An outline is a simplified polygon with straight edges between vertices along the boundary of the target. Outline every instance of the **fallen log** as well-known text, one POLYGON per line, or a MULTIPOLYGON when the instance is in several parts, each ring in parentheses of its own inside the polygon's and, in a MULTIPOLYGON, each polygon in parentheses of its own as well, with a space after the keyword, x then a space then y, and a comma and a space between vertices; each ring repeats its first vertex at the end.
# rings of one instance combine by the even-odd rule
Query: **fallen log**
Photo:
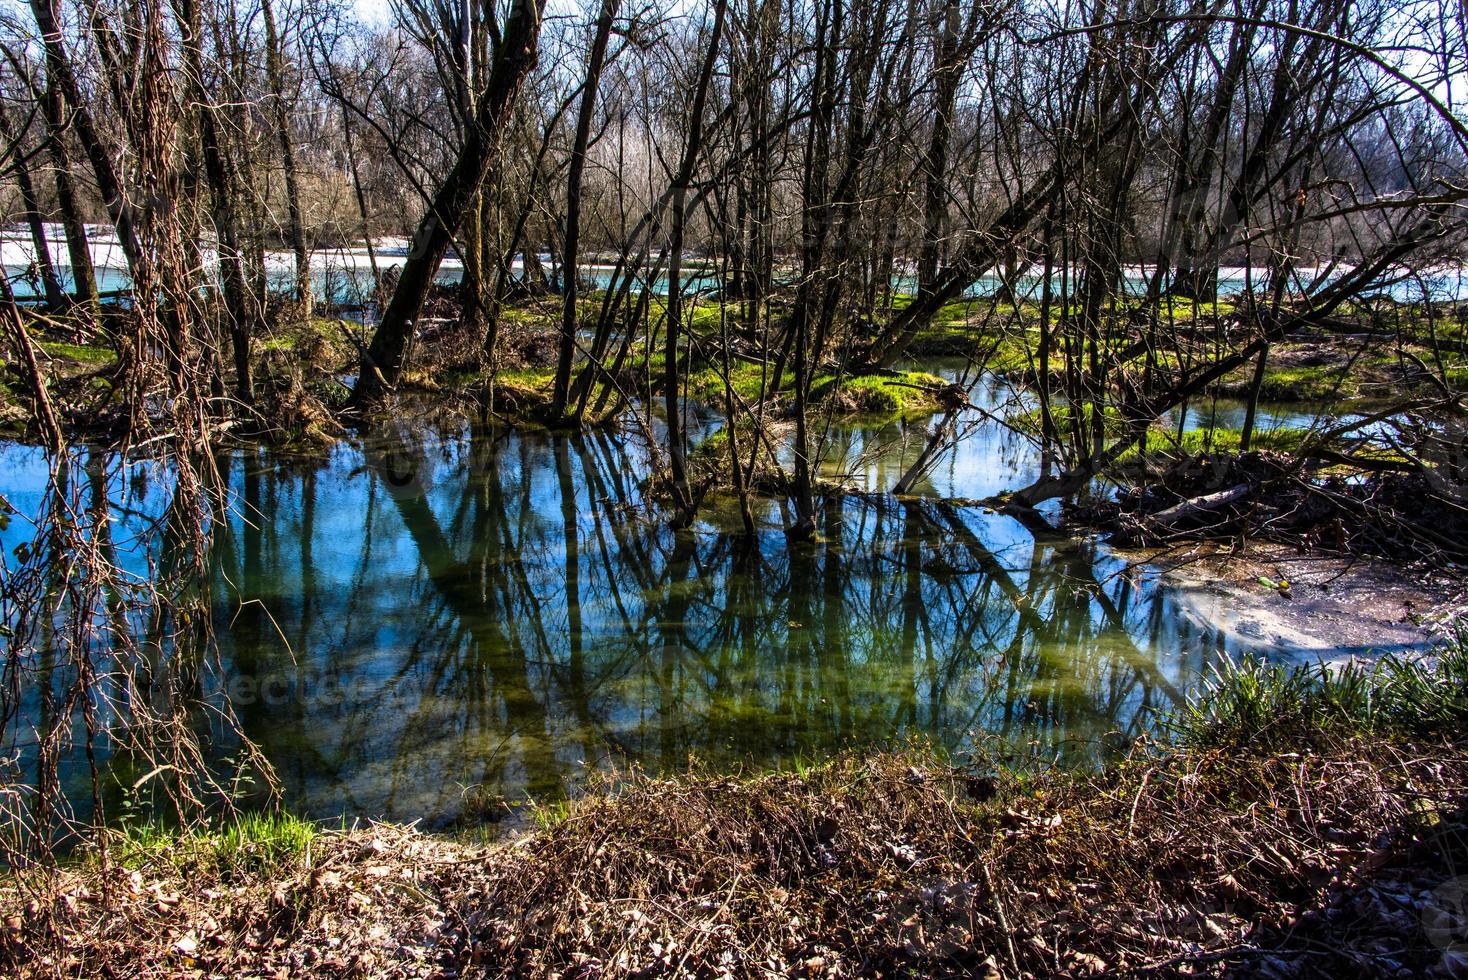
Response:
POLYGON ((1169 528, 1199 514, 1209 513, 1226 507, 1248 496, 1254 489, 1253 484, 1242 483, 1223 490, 1186 500, 1147 517, 1149 523, 1169 528))

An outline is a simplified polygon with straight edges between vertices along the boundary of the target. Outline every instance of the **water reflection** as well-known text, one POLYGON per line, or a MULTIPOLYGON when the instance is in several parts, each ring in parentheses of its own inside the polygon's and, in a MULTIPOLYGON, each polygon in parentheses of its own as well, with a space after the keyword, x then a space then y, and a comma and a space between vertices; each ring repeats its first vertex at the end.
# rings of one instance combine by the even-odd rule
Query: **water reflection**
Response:
POLYGON ((776 764, 917 731, 958 747, 982 732, 1039 744, 1059 754, 1092 754, 1104 732, 1139 733, 1212 660, 1221 645, 1149 576, 1115 575, 1121 564, 1083 543, 1036 540, 1009 519, 931 502, 845 499, 827 502, 817 543, 790 552, 772 514, 757 548, 745 550, 718 528, 719 512, 690 534, 675 535, 640 495, 643 461, 621 441, 603 434, 556 436, 474 431, 439 440, 386 432, 361 449, 342 445, 323 463, 283 465, 261 452, 237 459, 228 479, 239 500, 236 516, 218 529, 219 624, 230 691, 246 730, 275 761, 294 805, 321 817, 344 812, 443 822, 488 801, 560 794, 575 786, 587 767, 632 759, 655 769, 679 769, 694 755, 719 766, 776 764))
MULTIPOLYGON (((994 419, 1014 420, 1038 409, 1039 402, 1032 390, 987 373, 974 380, 974 367, 962 358, 939 358, 899 365, 903 369, 926 371, 969 389, 971 409, 965 409, 933 468, 914 484, 913 493, 948 498, 983 499, 1016 489, 1034 480, 1039 473, 1039 449, 1036 439, 994 419)), ((833 421, 820 427, 822 477, 863 491, 890 491, 923 450, 936 418, 908 417, 876 423, 868 419, 833 421)), ((1209 428, 1240 429, 1246 413, 1245 403, 1237 399, 1205 397, 1162 416, 1157 425, 1170 434, 1181 421, 1184 431, 1209 428)), ((1255 416, 1257 430, 1311 429, 1332 416, 1318 405, 1260 403, 1255 416)), ((792 461, 787 447, 786 468, 792 461)))
MULTIPOLYGON (((964 437, 915 488, 924 497, 856 496, 825 501, 815 542, 791 550, 777 504, 767 503, 755 548, 741 547, 735 506, 709 501, 692 533, 675 534, 641 487, 649 466, 635 434, 387 430, 304 460, 253 447, 219 458, 227 505, 212 526, 210 590, 220 670, 177 655, 177 638, 200 626, 160 607, 153 622, 118 624, 158 654, 159 689, 195 692, 218 707, 227 699, 244 731, 274 762, 291 807, 320 818, 359 814, 442 824, 504 813, 503 801, 572 793, 590 769, 631 763, 677 771, 694 756, 720 768, 778 765, 920 732, 952 748, 995 737, 1061 757, 1088 758, 1154 724, 1228 645, 1252 641, 1222 633, 1197 613, 1197 597, 1126 565, 1094 542, 1035 537, 1013 520, 937 498, 979 498, 1029 481, 1039 465, 1033 442, 977 412, 963 420, 964 437)), ((171 516, 176 509, 166 467, 85 453, 73 476, 101 521, 100 547, 139 581, 169 562, 171 516)), ((923 446, 930 421, 823 426, 822 474, 864 490, 889 490, 923 446)), ((40 513, 48 469, 37 450, 10 445, 0 491, 24 516, 40 513)), ((96 750, 118 813, 123 790, 146 771, 102 739, 96 750)), ((987 378, 973 400, 995 415, 1025 410, 1024 393, 987 378)), ((89 793, 90 767, 79 748, 61 774, 79 800, 89 793)), ((221 759, 238 749, 216 711, 199 713, 221 759)), ((42 684, 24 692, 21 715, 43 721, 54 700, 42 684)), ((1227 418, 1231 405, 1211 402, 1191 410, 1184 427, 1227 418)), ((1310 413, 1267 411, 1265 425, 1311 425, 1310 413)), ((0 535, 9 550, 34 533, 19 519, 0 535)), ((128 617, 121 596, 106 596, 106 616, 128 617)), ((16 747, 32 766, 36 747, 22 738, 16 747)))

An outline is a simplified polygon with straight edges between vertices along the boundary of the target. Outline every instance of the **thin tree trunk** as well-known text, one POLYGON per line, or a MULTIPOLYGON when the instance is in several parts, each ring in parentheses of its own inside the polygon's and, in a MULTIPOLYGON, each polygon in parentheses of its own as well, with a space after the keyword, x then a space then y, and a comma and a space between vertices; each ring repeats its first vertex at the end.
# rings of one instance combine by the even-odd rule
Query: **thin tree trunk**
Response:
POLYGON ((82 145, 92 166, 99 195, 107 208, 135 281, 144 264, 144 255, 137 233, 137 222, 133 207, 126 198, 112 156, 102 141, 82 99, 80 87, 65 48, 55 0, 29 0, 41 36, 49 85, 55 87, 68 110, 67 119, 82 145))
POLYGON ((23 146, 15 137, 4 114, 0 112, 0 135, 14 145, 14 175, 21 197, 25 220, 29 230, 36 256, 36 264, 47 308, 53 311, 60 311, 66 308, 66 300, 52 258, 38 199, 23 146))
POLYGON ((298 169, 291 137, 288 110, 286 102, 283 59, 271 0, 260 0, 266 37, 267 74, 271 88, 275 127, 281 150, 289 218, 289 228, 296 266, 296 289, 302 317, 311 316, 314 299, 310 263, 310 253, 307 243, 300 194, 298 169))
POLYGON ((1266 342, 1260 350, 1250 385, 1243 424, 1240 436, 1240 452, 1249 452, 1256 423, 1258 405, 1263 384, 1266 375, 1267 363, 1271 346, 1266 342))
POLYGON ((233 198, 229 159, 222 150, 217 109, 204 97, 200 13, 196 0, 176 0, 173 8, 181 30, 184 56, 191 78, 189 82, 196 103, 203 167, 210 192, 213 224, 218 238, 218 253, 225 306, 236 374, 236 396, 245 405, 253 404, 253 388, 250 355, 251 326, 254 315, 247 287, 233 198))
MULTIPOLYGON (((841 38, 842 0, 832 0, 818 14, 814 43, 816 58, 812 96, 815 109, 804 147, 801 230, 802 242, 802 267, 786 341, 794 377, 793 408, 795 426, 793 452, 793 476, 796 520, 786 533, 791 541, 808 539, 815 531, 811 454, 806 407, 811 379, 810 348, 810 320, 816 307, 817 277, 821 271, 830 224, 827 189, 831 130, 836 111, 835 52, 841 38)), ((777 358, 773 383, 778 387, 784 359, 777 358)))
POLYGON ((54 166, 54 180, 57 204, 66 238, 67 249, 72 269, 72 292, 74 304, 74 315, 78 317, 79 329, 85 329, 94 325, 100 302, 100 295, 86 227, 81 216, 71 170, 70 152, 65 147, 63 129, 59 123, 52 128, 49 109, 47 123, 50 134, 50 152, 54 166))
MULTIPOLYGON (((463 275, 459 291, 462 324, 468 335, 477 338, 482 337, 485 328, 486 272, 484 237, 485 195, 482 188, 471 200, 465 213, 461 238, 457 246, 463 266, 463 275)), ((474 5, 471 0, 460 0, 457 4, 457 24, 456 53, 458 72, 458 101, 465 126, 474 118, 477 106, 477 94, 475 90, 475 54, 474 5)))
POLYGON ((44 88, 33 85, 32 89, 40 102, 47 133, 47 148, 52 161, 57 205, 65 235, 68 254, 72 269, 73 314, 77 322, 78 335, 83 338, 94 324, 100 302, 95 270, 90 251, 90 244, 78 203, 73 179, 70 153, 66 143, 67 124, 64 99, 59 88, 49 78, 44 88))
POLYGON ((597 94, 612 26, 618 7, 618 0, 602 0, 589 58, 567 177, 567 196, 562 266, 563 270, 562 314, 551 410, 552 418, 559 420, 566 414, 576 333, 579 326, 577 302, 577 278, 582 182, 597 94))
POLYGON ((458 291, 461 309, 461 321, 469 337, 482 337, 485 326, 485 274, 483 238, 484 232, 483 224, 484 196, 481 192, 472 198, 464 216, 461 242, 457 245, 463 265, 463 277, 458 291))
POLYGON ((680 167, 673 180, 672 219, 669 250, 668 296, 665 338, 664 392, 668 444, 672 476, 676 527, 686 527, 693 519, 693 503, 687 475, 685 441, 679 402, 679 347, 681 340, 681 275, 686 216, 687 191, 702 148, 703 114, 726 14, 727 0, 715 0, 715 20, 691 107, 690 126, 680 167))
POLYGON ((920 295, 926 295, 932 290, 937 277, 943 222, 947 212, 947 186, 945 182, 947 168, 948 150, 960 74, 958 53, 959 31, 959 0, 945 0, 943 30, 936 72, 936 101, 931 138, 924 162, 925 180, 923 241, 918 266, 918 287, 920 295))
POLYGON ((373 282, 373 295, 375 296, 380 288, 381 280, 365 194, 362 186, 348 112, 343 104, 342 110, 343 136, 363 238, 367 249, 373 282))

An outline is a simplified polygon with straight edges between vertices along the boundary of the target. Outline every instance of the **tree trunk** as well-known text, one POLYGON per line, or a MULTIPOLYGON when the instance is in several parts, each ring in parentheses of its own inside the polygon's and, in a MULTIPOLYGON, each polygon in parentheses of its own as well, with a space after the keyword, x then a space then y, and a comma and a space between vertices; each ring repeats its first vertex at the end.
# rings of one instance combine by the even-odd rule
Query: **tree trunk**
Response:
POLYGON ((381 278, 375 247, 373 240, 368 207, 360 176, 349 116, 344 104, 342 110, 343 140, 346 149, 355 200, 372 276, 372 290, 371 295, 375 298, 380 290, 381 278))
POLYGON ((54 165, 54 179, 57 204, 66 238, 67 249, 72 269, 72 293, 75 306, 73 314, 79 316, 79 323, 89 327, 94 324, 100 302, 99 288, 90 250, 89 238, 78 206, 71 168, 70 154, 65 147, 63 129, 59 122, 53 128, 49 109, 47 123, 50 134, 50 152, 54 165))
POLYGON ((673 180, 672 221, 670 236, 664 379, 667 437, 672 475, 676 527, 686 527, 693 519, 693 501, 688 483, 682 420, 679 413, 679 375, 678 360, 681 337, 681 278, 688 184, 691 180, 702 148, 703 114, 726 14, 727 0, 715 0, 715 20, 692 103, 689 130, 680 167, 673 180))
POLYGON ((579 326, 577 303, 577 277, 582 181, 597 93, 611 29, 618 7, 618 0, 602 0, 588 63, 567 177, 567 197, 563 251, 563 292, 562 314, 551 410, 552 417, 559 421, 566 413, 576 333, 579 326))
POLYGON ((57 205, 65 234, 68 253, 72 268, 73 314, 77 318, 79 336, 83 336, 95 322, 100 298, 87 232, 81 214, 73 181, 70 153, 66 143, 67 126, 64 99, 58 87, 49 78, 45 88, 32 87, 41 105, 47 133, 48 150, 52 160, 57 205))
POLYGON ((60 311, 66 307, 66 300, 53 262, 36 191, 32 180, 26 154, 23 145, 10 130, 8 119, 0 112, 0 135, 14 144, 14 175, 21 197, 25 220, 29 230, 36 256, 36 266, 42 287, 45 304, 51 311, 60 311))
POLYGON ((195 0, 175 0, 174 10, 181 32, 184 57, 191 76, 190 85, 196 104, 204 173, 210 191, 212 220, 218 240, 218 258, 224 298, 224 310, 232 345, 236 379, 236 396, 245 406, 254 403, 250 354, 251 326, 257 312, 250 300, 240 246, 229 161, 221 145, 218 111, 203 93, 203 64, 201 44, 200 10, 195 0))
POLYGON ((406 346, 445 251, 473 197, 483 183, 493 157, 494 145, 507 119, 522 82, 536 61, 543 0, 515 0, 480 106, 455 165, 439 187, 413 238, 413 249, 403 267, 400 281, 364 356, 352 400, 359 407, 375 402, 396 384, 403 369, 406 346))
POLYGON ((68 122, 80 141, 92 166, 99 195, 106 206, 135 280, 144 263, 143 251, 137 235, 137 221, 133 208, 125 197, 113 158, 102 141, 82 98, 81 90, 64 45, 55 0, 29 0, 41 36, 49 84, 56 89, 69 112, 68 122))
POLYGON ((296 265, 296 289, 302 317, 310 318, 314 300, 310 262, 310 252, 307 245, 300 195, 298 169, 292 142, 286 101, 283 59, 271 0, 260 0, 266 37, 267 74, 271 89, 274 120, 282 156, 289 220, 289 229, 296 265))
MULTIPOLYGON (((806 406, 811 378, 810 349, 810 319, 816 305, 816 278, 821 269, 829 227, 826 189, 830 150, 829 141, 836 108, 835 70, 832 64, 840 40, 841 0, 834 0, 816 13, 817 21, 814 42, 816 57, 812 97, 815 109, 806 137, 803 165, 802 210, 802 276, 796 293, 787 340, 794 377, 793 407, 795 427, 793 451, 793 477, 796 518, 786 535, 792 541, 806 540, 815 532, 813 482, 806 406)), ((773 384, 778 386, 783 365, 783 358, 777 359, 773 384)))
POLYGON ((935 66, 936 94, 932 133, 924 161, 925 181, 923 238, 918 267, 918 295, 926 295, 933 289, 937 276, 943 221, 947 211, 947 186, 945 182, 949 142, 959 80, 961 75, 958 55, 959 29, 959 0, 944 0, 943 33, 937 62, 935 66))
POLYGON ((1248 452, 1251 447, 1256 422, 1259 399, 1266 373, 1267 363, 1271 346, 1266 342, 1259 353, 1249 390, 1245 414, 1240 436, 1240 452, 1248 452))
POLYGON ((459 290, 462 324, 468 336, 481 338, 485 329, 486 281, 484 258, 484 196, 481 192, 473 197, 464 215, 461 241, 457 246, 463 266, 463 275, 459 290))

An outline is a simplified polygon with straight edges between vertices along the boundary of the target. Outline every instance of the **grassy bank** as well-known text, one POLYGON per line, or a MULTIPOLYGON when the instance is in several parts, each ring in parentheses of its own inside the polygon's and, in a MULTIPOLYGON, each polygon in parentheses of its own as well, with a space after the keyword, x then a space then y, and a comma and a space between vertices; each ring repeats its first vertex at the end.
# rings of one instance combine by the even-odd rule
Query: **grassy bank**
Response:
POLYGON ((735 778, 695 774, 672 780, 631 777, 619 788, 543 814, 541 828, 512 843, 488 847, 388 824, 342 832, 312 831, 291 820, 267 820, 201 838, 133 837, 114 843, 110 868, 92 859, 53 877, 12 877, 3 900, 4 969, 32 975, 544 976, 741 976, 1418 975, 1441 967, 1454 952, 1452 877, 1467 859, 1468 752, 1457 737, 1468 714, 1468 646, 1461 639, 1430 666, 1393 660, 1337 673, 1245 666, 1222 670, 1172 722, 1178 739, 1167 748, 1143 743, 1100 773, 962 763, 921 747, 843 756, 807 771, 735 778))
MULTIPOLYGON (((541 295, 507 304, 500 311, 500 342, 492 375, 480 358, 481 339, 458 321, 455 293, 447 288, 436 294, 398 388, 411 415, 477 416, 487 395, 489 408, 504 423, 542 424, 548 407, 561 312, 559 299, 541 295)), ((1444 312, 1393 307, 1392 324, 1378 323, 1370 311, 1352 310, 1350 323, 1376 334, 1304 333, 1273 345, 1258 390, 1265 402, 1360 408, 1407 394, 1436 395, 1445 384, 1458 389, 1468 370, 1458 341, 1443 346, 1423 324, 1443 320, 1444 312)), ((945 357, 967 359, 991 374, 1025 386, 1037 383, 1043 319, 1037 303, 966 299, 939 308, 906 351, 913 374, 906 378, 885 372, 834 376, 831 363, 820 364, 812 380, 811 405, 841 418, 921 416, 942 410, 939 381, 923 371, 945 357)), ((262 434, 279 445, 313 448, 330 441, 367 333, 359 325, 327 318, 300 319, 287 305, 259 326, 251 343, 256 403, 235 432, 262 434)), ((83 331, 66 317, 43 316, 28 308, 24 315, 64 429, 102 442, 117 436, 125 409, 117 351, 110 346, 127 333, 121 310, 109 312, 108 326, 79 344, 83 331)), ((743 306, 704 298, 685 308, 690 337, 685 395, 720 411, 725 403, 723 343, 726 322, 733 337, 729 384, 743 403, 757 402, 776 358, 766 364, 739 327, 743 306)), ((1234 308, 1222 303, 1171 307, 1163 315, 1164 334, 1176 341, 1153 353, 1154 368, 1173 374, 1207 364, 1234 308)), ((637 341, 617 362, 617 386, 629 397, 657 395, 663 380, 662 352, 637 341)), ((34 439, 25 377, 12 366, 0 370, 0 434, 34 439)), ((1125 390, 1144 381, 1145 359, 1134 355, 1107 368, 1107 385, 1125 390)), ((1216 382, 1209 394, 1245 398, 1254 388, 1254 365, 1244 365, 1216 382)), ((1050 383, 1059 391, 1064 381, 1067 349, 1052 344, 1049 353, 1050 383)), ((1130 324, 1103 343, 1111 356, 1133 348, 1137 324, 1130 324)), ((777 410, 788 409, 790 366, 779 390, 765 393, 777 410)), ((873 311, 872 329, 907 305, 910 297, 898 297, 890 310, 873 311)), ((593 292, 581 300, 587 322, 599 314, 602 296, 593 292)), ((656 324, 662 311, 654 299, 651 317, 656 324)), ((862 331, 842 341, 862 344, 862 331)))

